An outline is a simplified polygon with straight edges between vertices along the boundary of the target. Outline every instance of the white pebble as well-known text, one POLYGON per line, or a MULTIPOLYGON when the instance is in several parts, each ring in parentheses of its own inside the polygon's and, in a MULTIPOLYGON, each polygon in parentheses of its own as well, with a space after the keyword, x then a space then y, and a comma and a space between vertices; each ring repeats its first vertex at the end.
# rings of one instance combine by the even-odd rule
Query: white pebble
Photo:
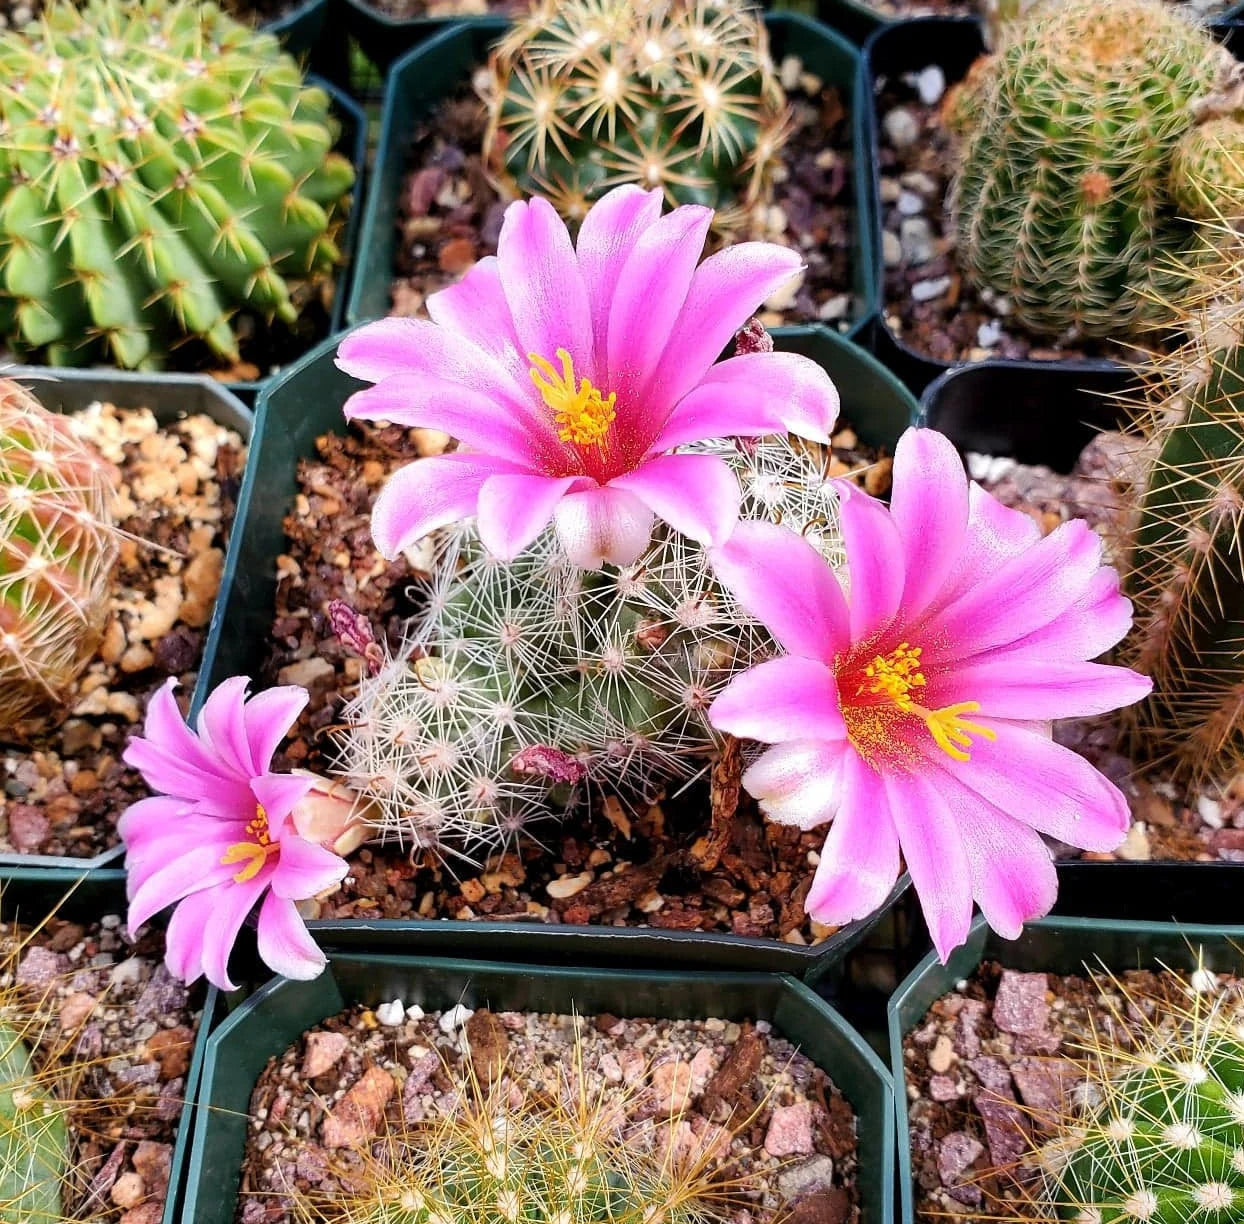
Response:
POLYGON ((846 317, 850 306, 850 297, 845 294, 839 294, 829 299, 820 306, 817 313, 819 320, 827 322, 836 321, 846 317))
POLYGON ((943 295, 950 289, 952 282, 949 275, 932 279, 917 281, 910 288, 911 297, 916 302, 924 302, 933 300, 943 295))
POLYGON ((396 1027, 401 1025, 405 1017, 405 1006, 402 1000, 396 999, 376 1007, 375 1015, 380 1024, 387 1027, 396 1027))
POLYGON ((900 193, 897 203, 897 209, 900 215, 907 217, 916 216, 924 212, 925 204, 920 195, 912 191, 904 189, 900 193))
POLYGON ((423 1019, 425 1015, 424 1010, 419 1005, 415 1004, 407 1008, 405 1014, 408 1019, 416 1022, 423 1019))
POLYGON ((1001 324, 995 320, 991 320, 979 324, 977 335, 977 344, 983 348, 993 348, 999 343, 1002 333, 1001 324))
POLYGON ((919 138, 920 132, 919 124, 910 111, 902 107, 897 107, 886 114, 883 119, 883 125, 887 139, 894 149, 901 150, 914 145, 919 138))
POLYGON ((891 268, 899 266, 903 261, 903 254, 902 245, 899 237, 889 230, 883 232, 883 259, 886 267, 891 268))
POLYGON ((438 1028, 447 1035, 463 1027, 474 1014, 474 1010, 458 1004, 441 1015, 438 1021, 438 1028))
POLYGON ((1221 810, 1221 804, 1216 800, 1206 795, 1202 795, 1197 798, 1196 805, 1198 814, 1203 823, 1213 828, 1222 828, 1224 823, 1221 810))
POLYGON ((934 106, 940 101, 946 91, 946 79, 943 71, 938 65, 931 65, 908 79, 917 91, 922 103, 927 106, 934 106))
POLYGON ((1190 986, 1194 992, 1202 994, 1215 993, 1218 989, 1218 979, 1216 975, 1203 967, 1199 967, 1192 974, 1190 978, 1190 986))

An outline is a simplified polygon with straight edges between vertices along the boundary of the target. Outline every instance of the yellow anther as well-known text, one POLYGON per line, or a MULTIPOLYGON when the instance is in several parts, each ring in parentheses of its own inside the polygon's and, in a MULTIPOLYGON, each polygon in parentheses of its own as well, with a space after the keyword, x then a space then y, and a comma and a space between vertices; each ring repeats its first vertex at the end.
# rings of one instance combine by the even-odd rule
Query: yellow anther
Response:
POLYGON ((529 354, 531 379, 548 407, 553 411, 560 439, 581 446, 600 445, 615 419, 616 393, 610 393, 606 399, 585 377, 576 383, 571 355, 564 349, 558 349, 556 355, 562 364, 560 374, 549 360, 537 354, 529 354))
POLYGON ((867 691, 887 697, 902 710, 909 713, 917 707, 909 695, 912 690, 926 685, 926 679, 920 670, 920 659, 923 649, 903 642, 886 656, 877 656, 863 671, 869 682, 860 686, 859 695, 867 691))
POLYGON ((246 832, 253 839, 232 844, 227 849, 220 861, 222 865, 245 864, 233 877, 235 882, 242 883, 255 877, 271 855, 279 851, 279 844, 271 842, 267 814, 263 806, 256 804, 256 817, 246 825, 246 832))
POLYGON ((980 708, 979 702, 968 701, 931 712, 916 708, 923 718, 938 746, 956 761, 965 762, 971 760, 967 749, 971 747, 973 735, 994 742, 998 737, 993 730, 966 719, 963 715, 977 712, 980 708))

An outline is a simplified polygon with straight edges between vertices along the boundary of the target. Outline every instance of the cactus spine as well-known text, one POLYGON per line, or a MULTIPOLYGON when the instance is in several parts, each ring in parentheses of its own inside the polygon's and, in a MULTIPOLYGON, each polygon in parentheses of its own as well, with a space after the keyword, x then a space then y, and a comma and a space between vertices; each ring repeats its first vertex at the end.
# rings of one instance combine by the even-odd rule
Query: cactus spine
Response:
POLYGON ((13 382, 0 380, 0 737, 20 738, 40 720, 57 714, 98 646, 109 614, 111 577, 119 552, 119 537, 111 518, 113 470, 95 450, 74 436, 68 419, 45 410, 31 394, 13 382))
POLYGON ((350 163, 331 151, 336 132, 325 92, 304 86, 299 68, 271 35, 256 32, 225 15, 215 4, 173 0, 92 0, 82 8, 57 0, 36 23, 0 35, 0 288, 0 330, 15 348, 44 356, 54 364, 84 364, 104 358, 126 368, 164 365, 171 348, 192 338, 225 362, 240 357, 230 318, 240 307, 290 323, 299 315, 290 282, 325 277, 341 256, 332 238, 354 176, 350 163))
POLYGON ((68 1137, 64 1106, 55 1100, 34 1070, 31 1055, 19 1032, 0 1022, 0 1220, 5 1224, 48 1224, 63 1219, 62 1190, 68 1171, 68 1137))
POLYGON ((959 138, 952 201, 960 263, 973 281, 1011 299, 1016 319, 1034 333, 1121 337, 1152 321, 1164 322, 1162 306, 1182 284, 1178 266, 1196 243, 1192 218, 1211 218, 1244 182, 1244 143, 1238 92, 1239 67, 1232 56, 1189 18, 1162 0, 1063 0, 1039 5, 1029 16, 1009 23, 997 53, 980 62, 947 100, 946 120, 959 138))
POLYGON ((514 180, 522 191, 546 195, 569 221, 581 219, 592 201, 622 182, 662 188, 670 204, 696 203, 716 209, 719 232, 735 227, 749 207, 767 198, 786 127, 786 99, 769 56, 767 34, 761 17, 743 0, 540 0, 501 42, 492 57, 485 158, 495 171, 514 180))

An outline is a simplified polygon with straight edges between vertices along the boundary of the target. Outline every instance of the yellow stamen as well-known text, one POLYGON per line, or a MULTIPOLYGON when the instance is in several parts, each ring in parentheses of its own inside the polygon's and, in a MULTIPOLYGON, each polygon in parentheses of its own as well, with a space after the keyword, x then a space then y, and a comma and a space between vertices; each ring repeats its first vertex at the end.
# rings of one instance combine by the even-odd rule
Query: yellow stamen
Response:
POLYGON ((886 656, 877 656, 864 670, 866 681, 857 689, 857 697, 870 693, 886 697, 901 711, 915 714, 924 721, 936 744, 953 759, 960 762, 969 762, 973 736, 993 741, 998 737, 993 730, 962 717, 980 710, 979 702, 969 701, 931 711, 916 703, 911 696, 912 691, 926 686, 926 679, 920 669, 922 649, 903 642, 886 656))
POLYGON ((267 815, 263 806, 256 804, 256 817, 246 825, 246 831, 254 840, 242 841, 229 846, 220 861, 222 865, 232 865, 240 862, 246 865, 232 878, 239 884, 255 877, 271 855, 279 852, 279 844, 271 841, 267 815))
POLYGON ((549 360, 537 354, 529 353, 531 379, 547 405, 553 412, 561 440, 584 446, 600 445, 615 419, 616 393, 611 392, 607 399, 585 377, 576 383, 572 360, 567 350, 559 348, 556 353, 562 366, 560 375, 549 360))

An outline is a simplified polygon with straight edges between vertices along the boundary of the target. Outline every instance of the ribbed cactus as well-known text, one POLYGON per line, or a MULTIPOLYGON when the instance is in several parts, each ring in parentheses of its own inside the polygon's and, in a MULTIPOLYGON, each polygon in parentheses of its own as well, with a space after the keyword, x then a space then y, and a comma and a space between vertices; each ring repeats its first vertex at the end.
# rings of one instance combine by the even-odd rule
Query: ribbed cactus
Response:
POLYGON ((1146 1002, 1160 1010, 1138 1048, 1119 1051, 1098 1035, 1091 1050, 1090 1089, 1082 1097, 1096 1103, 1083 1113, 1066 1116, 1056 1134, 1039 1150, 1037 1163, 1044 1173, 1046 1200, 1055 1219, 1084 1224, 1233 1224, 1244 1217, 1244 1036, 1237 998, 1201 998, 1189 989, 1187 1000, 1126 1000, 1138 1009, 1146 1002))
POLYGON ((63 1192, 70 1170, 65 1105, 56 1099, 34 1067, 29 1049, 19 1032, 0 1022, 0 1221, 4 1224, 56 1224, 63 1219, 63 1192))
MULTIPOLYGON (((339 769, 349 784, 379 805, 382 833, 409 843, 492 853, 531 821, 563 808, 581 780, 639 800, 672 780, 696 774, 717 745, 705 711, 726 681, 773 649, 766 635, 716 584, 704 549, 671 530, 660 528, 645 556, 624 571, 585 572, 564 558, 551 531, 514 562, 498 563, 481 550, 470 527, 443 541, 428 598, 429 611, 398 658, 363 683, 345 712, 339 769)), ((740 450, 729 442, 704 445, 734 467, 744 492, 743 518, 775 518, 802 532, 837 560, 836 501, 827 484, 822 453, 777 437, 740 450)))
POLYGON ((1037 333, 1085 337, 1122 336, 1151 321, 1163 321, 1163 303, 1177 291, 1181 275, 1175 264, 1185 259, 1197 239, 1191 217, 1210 217, 1221 211, 1244 176, 1244 145, 1235 59, 1187 16, 1161 0, 1052 0, 1009 26, 996 54, 978 63, 946 102, 946 119, 959 140, 952 203, 960 264, 975 283, 1010 298, 1016 321, 1037 333))
POLYGON ((718 209, 718 231, 734 226, 750 206, 767 198, 786 127, 786 100, 769 55, 766 30, 758 12, 744 0, 540 0, 498 45, 492 57, 485 157, 494 170, 515 180, 522 191, 546 195, 569 221, 583 218, 591 201, 622 182, 662 188, 670 204, 697 203, 718 209))
POLYGON ((0 739, 20 739, 44 719, 56 717, 98 645, 108 618, 111 576, 119 553, 119 538, 110 513, 116 473, 97 451, 75 436, 68 419, 44 409, 30 393, 11 381, 0 379, 0 739))
POLYGON ((0 331, 13 346, 60 364, 85 364, 102 358, 127 368, 159 367, 173 347, 193 339, 227 362, 240 356, 230 317, 241 308, 290 323, 298 317, 290 283, 329 274, 341 256, 333 238, 354 175, 350 162, 331 151, 336 131, 325 92, 304 86, 299 68, 270 34, 259 33, 225 15, 215 4, 186 0, 92 0, 84 6, 57 0, 36 24, 0 34, 0 288, 0 331))

